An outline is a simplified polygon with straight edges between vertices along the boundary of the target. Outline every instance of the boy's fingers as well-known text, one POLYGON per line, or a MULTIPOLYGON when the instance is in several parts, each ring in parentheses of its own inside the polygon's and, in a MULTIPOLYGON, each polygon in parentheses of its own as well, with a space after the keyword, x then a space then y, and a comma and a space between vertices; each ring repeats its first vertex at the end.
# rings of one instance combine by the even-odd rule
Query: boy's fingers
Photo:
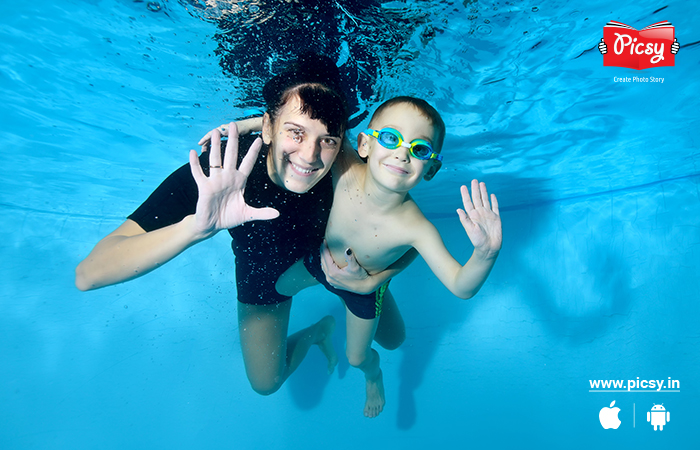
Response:
POLYGON ((474 223, 469 216, 467 212, 461 209, 457 209, 457 213, 459 217, 459 219, 465 230, 465 231, 470 232, 468 231, 474 230, 473 229, 475 225, 474 223))
POLYGON ((483 206, 483 201, 482 203, 479 185, 479 182, 475 179, 473 179, 471 184, 472 196, 472 202, 475 208, 483 206))
POLYGON ((464 210, 461 209, 457 209, 456 211, 459 217, 460 221, 465 221, 463 220, 468 219, 468 215, 467 214, 464 210))
POLYGON ((485 183, 481 182, 479 186, 480 186, 480 191, 482 202, 484 207, 489 208, 489 197, 485 183))
POLYGON ((460 190, 462 197, 463 204, 466 210, 468 211, 474 209, 474 207, 472 204, 469 191, 467 187, 463 185, 464 186, 461 186, 460 190))
POLYGON ((492 209, 495 214, 500 215, 499 212, 499 208, 497 199, 495 194, 491 194, 491 197, 492 209))
POLYGON ((211 131, 209 132, 199 140, 198 145, 203 146, 209 141, 211 140, 211 131))

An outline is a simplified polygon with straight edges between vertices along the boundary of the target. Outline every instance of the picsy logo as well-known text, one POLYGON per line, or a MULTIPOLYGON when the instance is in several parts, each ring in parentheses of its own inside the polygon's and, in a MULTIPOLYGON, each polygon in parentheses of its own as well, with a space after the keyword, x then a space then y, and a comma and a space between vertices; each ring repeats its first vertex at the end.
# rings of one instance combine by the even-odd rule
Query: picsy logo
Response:
POLYGON ((675 38, 675 29, 670 22, 664 21, 653 24, 639 30, 617 21, 609 21, 604 28, 604 37, 598 45, 599 50, 604 56, 604 66, 624 67, 639 70, 655 67, 675 65, 675 55, 679 50, 680 46, 675 38), (608 51, 608 45, 612 46, 613 52, 608 51))

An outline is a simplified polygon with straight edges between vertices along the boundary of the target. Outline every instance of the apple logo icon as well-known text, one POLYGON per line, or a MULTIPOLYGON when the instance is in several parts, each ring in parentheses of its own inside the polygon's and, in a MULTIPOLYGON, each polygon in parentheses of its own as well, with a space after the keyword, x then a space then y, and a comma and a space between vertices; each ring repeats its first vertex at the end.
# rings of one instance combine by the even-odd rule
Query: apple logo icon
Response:
POLYGON ((621 422, 618 417, 618 414, 621 408, 614 407, 615 401, 610 404, 610 407, 604 407, 600 410, 599 415, 599 419, 601 424, 604 429, 616 429, 620 426, 621 422))

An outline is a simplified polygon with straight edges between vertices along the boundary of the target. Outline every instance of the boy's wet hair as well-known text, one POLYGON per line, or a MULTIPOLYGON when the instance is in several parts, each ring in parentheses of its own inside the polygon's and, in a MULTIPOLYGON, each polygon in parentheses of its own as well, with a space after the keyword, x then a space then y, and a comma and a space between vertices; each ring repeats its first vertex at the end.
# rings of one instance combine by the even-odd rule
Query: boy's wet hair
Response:
POLYGON ((374 113, 370 121, 370 125, 378 117, 388 108, 401 104, 408 104, 414 107, 429 120, 437 132, 436 142, 432 142, 433 148, 435 152, 440 153, 443 145, 446 132, 445 124, 437 110, 424 100, 418 98, 407 96, 398 96, 386 101, 380 105, 374 113))
POLYGON ((266 103, 267 111, 273 122, 276 118, 281 108, 291 99, 295 97, 300 100, 302 113, 306 114, 312 119, 320 120, 326 127, 330 135, 337 136, 342 136, 347 126, 348 113, 346 99, 340 84, 340 73, 332 60, 323 56, 308 52, 303 54, 285 70, 268 81, 263 88, 263 97, 266 103))

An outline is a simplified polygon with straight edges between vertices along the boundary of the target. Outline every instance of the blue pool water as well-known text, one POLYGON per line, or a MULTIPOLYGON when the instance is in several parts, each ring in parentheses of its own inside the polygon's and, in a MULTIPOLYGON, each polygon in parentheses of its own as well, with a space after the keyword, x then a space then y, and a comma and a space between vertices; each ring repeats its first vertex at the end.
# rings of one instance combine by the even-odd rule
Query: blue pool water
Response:
MULTIPOLYGON (((99 0, 36 1, 0 4, 0 132, 1 284, 0 312, 0 448, 9 449, 420 448, 696 448, 700 373, 700 150, 699 7, 691 2, 430 1, 373 3, 364 9, 355 2, 227 2, 99 0), (391 284, 407 324, 407 342, 396 352, 381 351, 387 397, 386 410, 375 420, 363 418, 363 375, 342 360, 334 375, 325 376, 323 357, 315 349, 279 392, 264 398, 250 390, 240 357, 231 250, 223 232, 142 279, 84 294, 73 287, 73 269, 101 237, 113 230, 192 149, 206 131, 224 121, 260 111, 254 92, 293 46, 286 40, 295 25, 305 31, 295 39, 329 52, 362 87, 355 93, 358 116, 395 94, 425 96, 442 112, 448 127, 444 168, 434 181, 419 186, 415 196, 458 260, 466 260, 471 248, 453 212, 459 205, 458 186, 478 176, 500 197, 504 227, 504 247, 494 271, 479 295, 468 302, 455 299, 419 260, 391 284), (681 47, 675 66, 641 71, 604 66, 596 47, 609 20, 618 20, 639 29, 665 19, 673 23, 681 47), (679 380, 673 391, 591 392, 591 380, 679 380), (671 416, 663 431, 654 431, 646 416, 653 405, 662 403, 671 416), (602 429, 598 413, 614 400, 622 423, 618 429, 602 429), (664 83, 616 82, 615 77, 663 77, 664 83)), ((339 303, 322 289, 313 287, 296 297, 290 329, 297 330, 326 314, 344 317, 339 303)), ((344 329, 339 325, 334 345, 342 350, 344 329)))

